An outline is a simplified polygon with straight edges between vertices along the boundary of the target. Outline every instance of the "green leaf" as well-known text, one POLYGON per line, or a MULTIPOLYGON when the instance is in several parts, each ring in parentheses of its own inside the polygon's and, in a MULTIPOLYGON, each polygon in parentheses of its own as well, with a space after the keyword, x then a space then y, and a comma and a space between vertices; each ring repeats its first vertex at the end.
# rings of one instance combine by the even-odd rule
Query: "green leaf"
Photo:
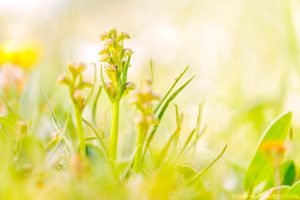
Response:
POLYGON ((105 132, 99 133, 97 130, 89 121, 83 118, 82 117, 82 121, 92 130, 99 142, 102 148, 103 153, 107 158, 108 156, 108 151, 106 146, 103 140, 105 134, 103 133, 105 132))
POLYGON ((104 155, 102 150, 97 146, 93 144, 87 144, 86 147, 86 154, 87 158, 89 158, 91 162, 96 163, 103 159, 104 157, 105 159, 105 155, 104 155))
POLYGON ((211 168, 224 154, 226 152, 227 146, 228 145, 225 145, 221 152, 208 164, 200 171, 194 176, 190 179, 188 183, 189 185, 196 181, 211 168))
POLYGON ((56 130, 59 134, 62 139, 65 143, 68 151, 69 151, 69 153, 73 151, 72 146, 65 135, 65 133, 68 121, 69 121, 69 110, 67 114, 67 119, 65 123, 65 125, 63 129, 62 128, 60 125, 54 112, 54 110, 48 97, 42 88, 39 85, 40 89, 40 90, 46 101, 48 106, 51 113, 51 115, 53 119, 53 124, 56 130))
POLYGON ((275 142, 280 143, 284 142, 290 130, 292 117, 292 112, 287 113, 282 115, 277 118, 266 130, 260 140, 257 146, 256 150, 248 168, 245 176, 244 183, 244 187, 246 191, 252 192, 255 187, 256 186, 261 183, 265 183, 263 189, 268 189, 266 188, 269 182, 273 181, 274 175, 273 163, 271 162, 272 158, 272 154, 262 151, 262 148, 265 144, 275 142))
POLYGON ((191 166, 187 165, 178 165, 177 167, 177 171, 186 181, 190 179, 194 176, 196 175, 196 173, 195 168, 194 170, 191 166))
POLYGON ((298 181, 290 187, 285 193, 284 191, 284 194, 287 198, 290 194, 292 196, 290 197, 294 197, 294 199, 299 199, 300 197, 300 181, 298 181))
MULTIPOLYGON (((283 198, 284 197, 284 194, 287 190, 288 192, 289 187, 285 185, 280 186, 276 187, 275 187, 268 190, 259 195, 256 196, 259 197, 254 199, 265 200, 276 199, 273 197, 275 197, 279 195, 279 197, 282 197, 282 198, 278 198, 281 199, 287 199, 285 198, 283 198)), ((288 197, 287 200, 288 199, 289 199, 288 197)))
POLYGON ((131 58, 130 55, 126 61, 124 68, 124 70, 122 74, 120 85, 118 89, 118 95, 120 95, 116 98, 120 99, 121 99, 121 98, 124 93, 126 88, 127 78, 128 70, 130 63, 131 58))
POLYGON ((97 91, 96 94, 96 95, 92 104, 92 115, 93 123, 96 124, 96 118, 97 110, 97 106, 99 101, 98 101, 102 91, 102 87, 100 86, 97 91))
POLYGON ((183 76, 186 72, 188 70, 189 66, 187 66, 182 72, 175 80, 171 87, 169 89, 165 94, 161 100, 155 108, 154 111, 154 113, 156 113, 162 105, 163 103, 172 91, 179 81, 183 76))
POLYGON ((36 137, 32 135, 25 135, 25 136, 18 140, 16 149, 18 160, 18 165, 24 165, 28 166, 30 165, 37 166, 44 162, 45 157, 46 153, 44 148, 40 140, 36 137))
POLYGON ((296 168, 293 160, 288 160, 280 166, 280 170, 281 184, 283 185, 287 185, 291 186, 293 183, 295 179, 296 173, 296 168))
POLYGON ((179 136, 180 134, 183 121, 183 114, 179 114, 178 106, 176 105, 175 104, 176 116, 176 122, 177 126, 175 130, 164 147, 160 152, 160 154, 157 161, 157 165, 160 165, 165 158, 166 158, 172 143, 173 143, 174 140, 174 146, 176 146, 178 141, 179 136))
POLYGON ((113 98, 109 90, 106 85, 104 80, 103 69, 102 65, 101 64, 100 74, 100 78, 102 86, 102 89, 103 87, 105 91, 109 98, 112 103, 113 99, 113 98))
POLYGON ((201 126, 202 112, 203 108, 203 104, 199 104, 198 113, 196 124, 195 128, 190 132, 180 152, 180 154, 182 154, 189 149, 189 147, 196 145, 198 140, 199 140, 200 136, 199 134, 201 126), (192 140, 193 137, 194 139, 194 141, 190 144, 192 140), (195 138, 194 136, 195 134, 195 138))

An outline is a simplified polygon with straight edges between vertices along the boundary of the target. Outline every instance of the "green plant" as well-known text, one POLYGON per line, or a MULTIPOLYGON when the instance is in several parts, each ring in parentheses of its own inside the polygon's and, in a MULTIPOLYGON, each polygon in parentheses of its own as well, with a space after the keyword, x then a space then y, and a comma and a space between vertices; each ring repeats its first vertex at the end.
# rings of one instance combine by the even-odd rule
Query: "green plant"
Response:
POLYGON ((138 130, 137 134, 136 151, 134 166, 135 171, 139 171, 144 141, 145 140, 145 136, 148 131, 150 126, 153 125, 157 124, 158 122, 154 115, 152 101, 157 100, 159 99, 158 95, 153 92, 151 88, 151 80, 147 80, 142 83, 142 84, 141 88, 135 91, 134 94, 133 98, 131 99, 131 103, 136 107, 139 113, 138 114, 135 120, 137 125, 137 130, 138 130))
POLYGON ((85 136, 82 124, 82 113, 86 104, 86 97, 84 97, 84 90, 88 88, 91 88, 92 86, 91 84, 83 80, 83 76, 82 73, 86 68, 86 64, 82 63, 77 63, 79 64, 69 64, 68 68, 69 76, 63 76, 59 77, 58 81, 59 83, 67 85, 69 89, 69 93, 72 101, 76 120, 78 137, 79 141, 79 151, 81 155, 81 156, 85 157, 86 153, 85 151, 86 145, 85 136))
POLYGON ((133 52, 129 49, 124 48, 124 40, 131 38, 127 33, 121 32, 119 33, 116 29, 112 28, 101 36, 101 40, 105 42, 103 50, 99 53, 100 57, 100 61, 105 64, 104 69, 106 75, 107 81, 104 80, 103 71, 101 66, 101 79, 102 85, 111 102, 112 106, 112 114, 111 127, 109 149, 110 156, 112 161, 115 162, 117 157, 118 145, 119 114, 119 105, 121 99, 127 91, 134 88, 134 84, 127 81, 127 77, 128 69, 130 65, 130 59, 133 52))
POLYGON ((296 192, 293 194, 300 194, 300 191, 293 189, 298 186, 291 186, 294 182, 296 173, 294 161, 290 160, 285 160, 284 155, 286 148, 284 143, 291 130, 292 113, 289 112, 277 118, 269 127, 262 136, 257 146, 256 150, 247 170, 244 181, 244 187, 248 194, 248 199, 252 196, 263 192, 262 199, 269 198, 272 194, 276 194, 280 196, 279 198, 292 198, 290 197, 284 197, 284 195, 292 194, 291 191, 296 192))

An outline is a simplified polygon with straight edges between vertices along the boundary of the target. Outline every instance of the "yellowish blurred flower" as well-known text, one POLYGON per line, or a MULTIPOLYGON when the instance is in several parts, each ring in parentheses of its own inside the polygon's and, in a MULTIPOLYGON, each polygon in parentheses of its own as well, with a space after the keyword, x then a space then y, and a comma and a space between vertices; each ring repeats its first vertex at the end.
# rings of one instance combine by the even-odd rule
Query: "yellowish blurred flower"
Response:
POLYGON ((5 64, 11 64, 24 68, 29 68, 33 66, 37 61, 39 56, 40 49, 40 45, 36 43, 28 43, 20 44, 13 42, 9 41, 5 41, 0 43, 0 67, 4 65, 5 64))
POLYGON ((158 100, 159 100, 159 96, 155 93, 152 90, 151 86, 152 82, 150 80, 146 80, 142 82, 141 88, 135 90, 131 99, 130 102, 132 104, 136 107, 139 112, 135 119, 136 123, 143 126, 147 130, 151 124, 155 124, 158 122, 154 115, 152 107, 153 107, 153 101, 158 100))

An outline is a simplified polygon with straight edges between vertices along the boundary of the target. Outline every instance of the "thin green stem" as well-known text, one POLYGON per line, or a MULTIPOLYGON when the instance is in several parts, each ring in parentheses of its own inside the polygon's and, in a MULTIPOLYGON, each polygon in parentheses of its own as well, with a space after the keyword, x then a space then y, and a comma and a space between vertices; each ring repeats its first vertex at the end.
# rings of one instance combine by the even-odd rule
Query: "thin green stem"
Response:
POLYGON ((76 121, 77 125, 78 136, 79 140, 79 152, 82 157, 85 157, 85 145, 86 147, 85 143, 86 143, 84 136, 84 132, 82 124, 81 115, 81 113, 79 109, 76 105, 74 105, 76 121))
POLYGON ((119 119, 119 100, 114 100, 112 106, 112 117, 111 130, 109 146, 109 150, 111 159, 113 163, 115 163, 117 156, 118 137, 118 133, 119 119))
POLYGON ((140 169, 140 162, 142 155, 144 136, 144 132, 142 127, 139 126, 138 131, 136 145, 136 150, 137 148, 136 155, 134 161, 134 171, 138 172, 140 169))

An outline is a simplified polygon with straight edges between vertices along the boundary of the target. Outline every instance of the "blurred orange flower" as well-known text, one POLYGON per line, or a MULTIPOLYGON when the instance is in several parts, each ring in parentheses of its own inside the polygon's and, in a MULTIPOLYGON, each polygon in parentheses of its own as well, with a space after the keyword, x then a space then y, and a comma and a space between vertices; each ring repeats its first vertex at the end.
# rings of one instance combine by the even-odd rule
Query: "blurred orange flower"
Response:
POLYGON ((264 152, 271 153, 275 153, 280 155, 284 153, 286 149, 282 141, 275 140, 273 141, 269 141, 262 144, 260 149, 264 152))

